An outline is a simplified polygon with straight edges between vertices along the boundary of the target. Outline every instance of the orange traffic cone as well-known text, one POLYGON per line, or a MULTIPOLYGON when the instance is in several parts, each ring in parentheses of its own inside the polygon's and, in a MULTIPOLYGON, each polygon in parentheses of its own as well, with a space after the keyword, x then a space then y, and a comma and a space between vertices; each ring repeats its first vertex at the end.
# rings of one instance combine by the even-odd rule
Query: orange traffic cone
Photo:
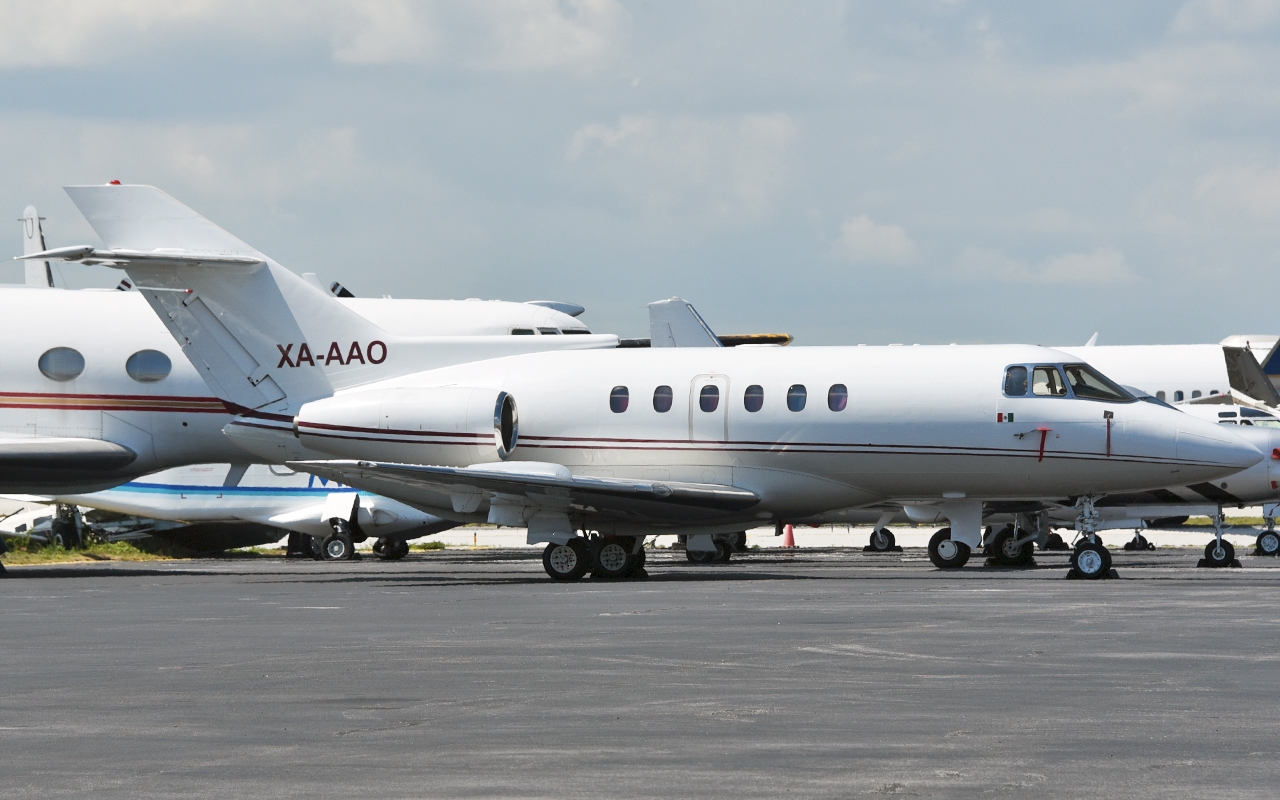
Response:
POLYGON ((797 548, 794 538, 793 525, 787 524, 784 529, 784 533, 782 545, 783 548, 797 548))

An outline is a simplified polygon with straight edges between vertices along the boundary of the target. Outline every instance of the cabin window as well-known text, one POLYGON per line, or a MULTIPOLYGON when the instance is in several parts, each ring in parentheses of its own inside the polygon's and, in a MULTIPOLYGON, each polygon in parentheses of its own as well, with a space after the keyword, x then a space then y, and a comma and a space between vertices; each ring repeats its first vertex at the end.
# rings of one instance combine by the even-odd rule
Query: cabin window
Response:
POLYGON ((1028 371, 1026 367, 1022 366, 1014 366, 1007 369, 1004 384, 1004 391, 1005 395, 1019 397, 1026 395, 1028 386, 1028 371))
POLYGON ((562 333, 568 335, 588 335, 592 332, 586 328, 567 328, 562 330, 562 333))
POLYGON ((1032 376, 1032 393, 1037 396, 1066 396, 1066 388, 1056 367, 1050 366, 1039 366, 1034 369, 1032 376))
POLYGON ((140 350, 131 356, 126 362, 125 368, 128 375, 134 380, 141 383, 156 383, 167 377, 171 373, 172 363, 168 356, 158 350, 140 350))
POLYGON ((627 410, 629 403, 629 394, 627 386, 615 386, 610 393, 610 408, 613 413, 622 413, 627 410))
POLYGON ((1076 398, 1096 400, 1107 402, 1130 402, 1135 399, 1127 392, 1090 366, 1083 364, 1068 364, 1063 367, 1076 398))
POLYGON ((663 385, 658 387, 654 390, 653 399, 653 407, 656 412, 665 413, 669 411, 672 406, 673 398, 673 392, 671 386, 663 385))
POLYGON ((787 393, 787 406, 791 411, 796 412, 803 410, 806 404, 807 396, 807 391, 805 387, 797 384, 790 387, 787 393))
POLYGON ((15 529, 15 533, 22 533, 28 530, 28 525, 25 523, 18 525, 15 529))
POLYGON ((1233 411, 1228 411, 1226 412, 1219 412, 1218 415, 1219 418, 1234 418, 1238 415, 1233 411))
POLYGON ((535 335, 535 331, 531 328, 512 328, 510 332, 512 336, 513 335, 535 335))
POLYGON ((830 387, 828 394, 828 406, 830 410, 836 412, 842 411, 847 407, 848 394, 847 387, 842 384, 835 384, 830 387))
POLYGON ((541 335, 560 335, 561 331, 557 328, 551 327, 539 327, 538 330, 541 335))
POLYGON ((1198 398, 1202 396, 1202 392, 1199 390, 1193 390, 1191 395, 1193 399, 1198 398))
POLYGON ((57 347, 49 350, 40 356, 38 363, 39 370, 47 378, 57 381, 69 381, 74 379, 82 373, 85 367, 84 357, 77 350, 66 347, 57 347))
POLYGON ((1210 396, 1216 395, 1220 394, 1218 390, 1212 390, 1209 392, 1210 396))
POLYGON ((704 385, 700 391, 699 398, 699 407, 704 412, 713 412, 718 408, 719 396, 719 390, 717 386, 713 385, 704 385))
POLYGON ((1174 402, 1180 402, 1184 400, 1184 392, 1180 390, 1174 392, 1174 402))
POLYGON ((759 385, 752 385, 747 387, 744 393, 744 406, 746 410, 751 413, 758 412, 763 406, 764 395, 763 388, 759 385))
POLYGON ((1166 392, 1162 390, 1157 392, 1155 396, 1158 400, 1162 401, 1166 401, 1166 392))

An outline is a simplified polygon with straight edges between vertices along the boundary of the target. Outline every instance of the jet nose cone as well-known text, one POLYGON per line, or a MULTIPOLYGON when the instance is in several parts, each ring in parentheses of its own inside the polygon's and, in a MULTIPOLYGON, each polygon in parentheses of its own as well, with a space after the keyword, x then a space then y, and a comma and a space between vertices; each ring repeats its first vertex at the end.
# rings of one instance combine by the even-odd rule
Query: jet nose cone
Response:
POLYGON ((1221 467, 1227 470, 1237 471, 1246 469, 1260 462, 1264 456, 1259 449, 1235 434, 1229 426, 1194 420, 1186 420, 1179 427, 1177 435, 1177 455, 1179 460, 1192 461, 1221 467))

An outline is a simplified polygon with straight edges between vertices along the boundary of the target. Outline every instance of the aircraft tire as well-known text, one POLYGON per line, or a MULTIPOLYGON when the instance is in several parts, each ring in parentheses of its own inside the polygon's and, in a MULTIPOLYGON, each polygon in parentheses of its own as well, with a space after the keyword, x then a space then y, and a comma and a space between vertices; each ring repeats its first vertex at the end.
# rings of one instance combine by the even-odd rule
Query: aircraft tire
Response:
POLYGON ((869 538, 869 545, 874 551, 883 552, 891 550, 896 544, 896 540, 892 531, 887 528, 872 531, 869 538))
POLYGON ((1078 576, 1089 579, 1098 579, 1106 577, 1111 568, 1112 560, 1110 552, 1101 542, 1091 543, 1086 539, 1074 549, 1070 561, 1071 566, 1078 576))
POLYGON ((354 555, 354 545, 349 535, 342 532, 335 532, 324 539, 322 546, 323 559, 328 561, 347 560, 352 559, 354 555))
POLYGON ((583 537, 574 537, 565 544, 548 543, 543 554, 544 569, 553 580, 562 581, 575 581, 581 579, 589 570, 591 563, 591 549, 583 537))
POLYGON ((716 548, 716 553, 714 559, 714 563, 728 563, 731 559, 734 549, 732 541, 715 540, 716 548))
POLYGON ((388 557, 393 560, 398 560, 408 555, 410 551, 410 547, 407 540, 396 540, 388 543, 388 557))
POLYGON ((387 549, 388 541, 383 538, 378 538, 372 546, 372 552, 376 555, 382 558, 388 558, 387 549))
POLYGON ((938 569, 947 570, 959 569, 966 564, 970 556, 970 549, 967 544, 951 541, 951 528, 943 528, 935 533, 931 538, 928 545, 928 552, 930 560, 938 569))
POLYGON ((324 550, 323 546, 324 538, 317 536, 307 536, 306 549, 314 560, 323 560, 324 556, 324 550))
POLYGON ((594 578, 603 579, 617 579, 627 577, 635 567, 638 559, 635 554, 631 552, 633 543, 630 537, 615 537, 609 536, 596 541, 592 549, 591 570, 594 578))
POLYGON ((1016 532, 1011 524, 995 535, 991 548, 993 557, 998 565, 1014 567, 1024 566, 1031 561, 1033 553, 1033 543, 1028 541, 1016 545, 1016 532))
POLYGON ((730 541, 732 548, 735 552, 745 552, 748 550, 747 543, 747 535, 746 531, 741 531, 732 535, 730 541))
POLYGON ((1266 556, 1275 556, 1280 553, 1280 533, 1273 531, 1263 531, 1258 536, 1256 542, 1256 546, 1258 554, 1266 556))
POLYGON ((1222 540, 1220 548, 1216 539, 1206 545, 1204 556, 1207 565, 1211 567, 1229 567, 1235 559, 1234 546, 1227 540, 1222 540))
POLYGON ((1060 534, 1056 533, 1050 533, 1047 538, 1044 549, 1046 551, 1061 551, 1070 549, 1065 542, 1060 534))

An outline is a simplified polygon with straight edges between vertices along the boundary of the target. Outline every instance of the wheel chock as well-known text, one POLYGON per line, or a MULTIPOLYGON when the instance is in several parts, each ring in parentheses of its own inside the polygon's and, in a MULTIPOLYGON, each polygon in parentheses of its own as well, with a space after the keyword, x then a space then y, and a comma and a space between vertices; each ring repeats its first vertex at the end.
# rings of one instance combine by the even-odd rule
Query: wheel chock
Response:
MULTIPOLYGON (((1198 568, 1219 568, 1209 563, 1207 559, 1200 558, 1196 566, 1198 568)), ((1226 568, 1242 568, 1241 562, 1237 559, 1233 559, 1229 564, 1225 565, 1226 568)))
MULTIPOLYGON (((1091 580, 1086 577, 1075 571, 1075 567, 1071 567, 1066 573, 1066 580, 1073 581, 1084 581, 1091 580)), ((1120 577, 1120 573, 1116 571, 1116 567, 1111 567, 1105 575, 1092 580, 1101 581, 1109 580, 1115 577, 1120 577)))
POLYGON ((899 553, 904 552, 902 546, 895 545, 884 550, 879 550, 869 545, 867 545, 862 548, 862 552, 867 553, 884 553, 895 552, 899 553))

